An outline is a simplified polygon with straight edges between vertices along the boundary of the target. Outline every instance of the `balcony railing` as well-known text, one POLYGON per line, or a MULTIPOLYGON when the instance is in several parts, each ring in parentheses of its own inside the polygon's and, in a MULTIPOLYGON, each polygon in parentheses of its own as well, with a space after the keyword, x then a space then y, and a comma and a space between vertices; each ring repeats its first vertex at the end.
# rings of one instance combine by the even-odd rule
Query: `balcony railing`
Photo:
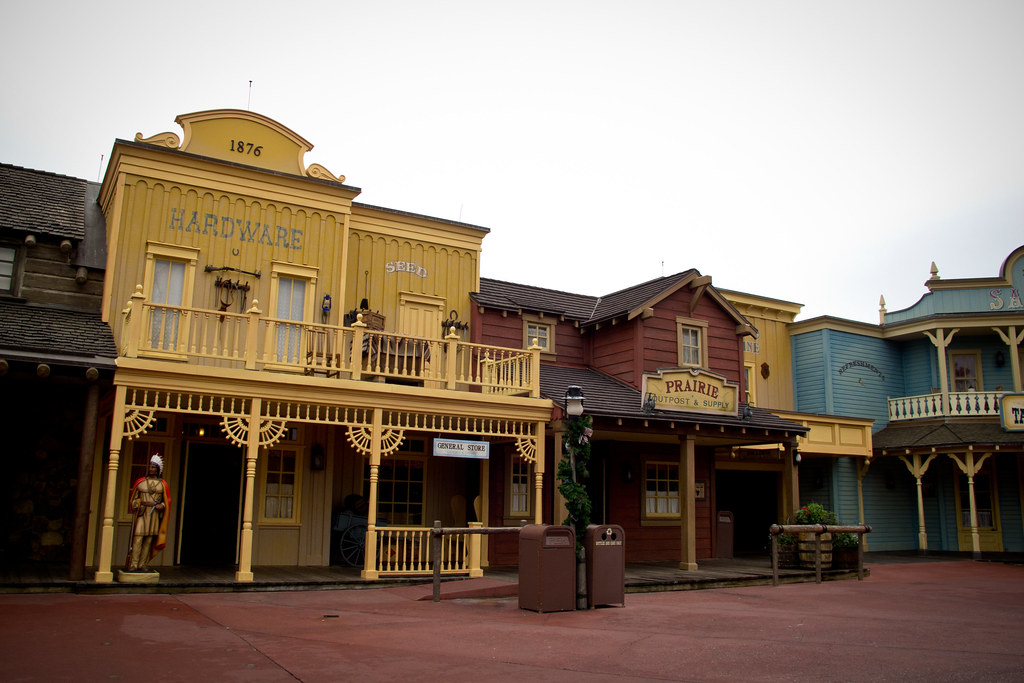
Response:
POLYGON ((293 373, 355 380, 376 379, 453 390, 476 390, 486 393, 539 397, 540 348, 524 350, 462 342, 454 332, 442 340, 370 330, 360 320, 348 327, 278 319, 264 315, 256 304, 245 314, 158 304, 147 301, 139 288, 124 311, 120 347, 122 356, 157 358, 197 364, 293 373))
POLYGON ((992 416, 997 418, 1000 414, 1000 398, 1004 392, 985 392, 970 391, 966 392, 952 392, 945 395, 937 393, 888 399, 889 421, 897 421, 932 418, 992 416))

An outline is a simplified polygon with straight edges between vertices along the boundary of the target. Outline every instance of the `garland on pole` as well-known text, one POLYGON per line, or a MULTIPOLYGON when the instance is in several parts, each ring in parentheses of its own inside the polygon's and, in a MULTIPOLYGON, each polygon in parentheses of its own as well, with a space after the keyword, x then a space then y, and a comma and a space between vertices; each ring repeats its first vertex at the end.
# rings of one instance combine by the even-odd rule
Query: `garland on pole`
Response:
POLYGON ((582 417, 566 420, 566 431, 563 438, 563 454, 557 468, 557 476, 560 482, 558 488, 566 504, 567 516, 563 524, 574 528, 576 536, 577 557, 582 549, 582 543, 587 527, 590 523, 592 504, 584 482, 589 475, 587 468, 591 452, 590 439, 593 433, 591 416, 582 417))

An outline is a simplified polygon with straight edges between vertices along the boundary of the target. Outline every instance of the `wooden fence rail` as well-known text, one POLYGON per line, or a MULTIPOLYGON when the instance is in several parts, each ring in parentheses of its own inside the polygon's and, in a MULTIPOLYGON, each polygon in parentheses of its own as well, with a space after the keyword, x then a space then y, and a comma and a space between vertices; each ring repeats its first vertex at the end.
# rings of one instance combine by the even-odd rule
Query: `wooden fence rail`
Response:
POLYGON ((816 583, 820 584, 822 580, 821 555, 821 535, 827 533, 856 533, 858 537, 858 557, 857 561, 858 575, 858 580, 863 580, 863 534, 872 532, 872 527, 868 525, 826 525, 822 524, 800 525, 775 525, 770 526, 773 582, 773 586, 778 586, 778 535, 784 534, 815 533, 815 551, 816 583))
MULTIPOLYGON (((519 533, 522 527, 443 527, 441 521, 437 520, 430 531, 432 537, 431 548, 433 575, 433 602, 440 602, 441 553, 442 547, 440 540, 446 535, 486 535, 519 533)), ((471 544, 471 552, 479 552, 479 540, 475 538, 475 542, 471 544)), ((475 566, 480 566, 478 561, 475 566)), ((474 566, 471 559, 470 564, 474 566)))

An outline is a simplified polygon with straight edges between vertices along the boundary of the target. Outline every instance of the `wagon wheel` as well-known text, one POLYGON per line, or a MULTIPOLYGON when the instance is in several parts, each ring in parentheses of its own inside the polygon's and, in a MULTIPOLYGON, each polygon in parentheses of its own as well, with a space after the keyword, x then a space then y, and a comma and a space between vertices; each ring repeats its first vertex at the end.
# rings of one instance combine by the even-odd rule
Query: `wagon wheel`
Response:
POLYGON ((366 524, 354 524, 345 530, 342 534, 339 543, 339 549, 342 560, 351 567, 362 567, 363 563, 365 540, 367 529, 366 524))

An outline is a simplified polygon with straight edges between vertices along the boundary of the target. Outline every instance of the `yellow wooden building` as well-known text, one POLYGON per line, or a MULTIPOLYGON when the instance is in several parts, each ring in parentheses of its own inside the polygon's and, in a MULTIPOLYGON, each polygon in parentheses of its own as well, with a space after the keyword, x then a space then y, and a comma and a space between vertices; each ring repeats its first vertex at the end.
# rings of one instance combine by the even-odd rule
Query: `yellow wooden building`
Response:
MULTIPOLYGON (((153 564, 206 564, 235 566, 237 581, 252 581, 255 567, 266 565, 327 566, 349 540, 343 560, 360 562, 364 578, 427 570, 427 529, 436 519, 453 526, 488 522, 488 459, 461 456, 499 447, 532 465, 536 522, 541 520, 544 429, 553 407, 539 392, 540 349, 505 348, 469 343, 470 293, 479 288, 479 256, 487 229, 354 202, 361 191, 322 166, 304 161, 311 144, 279 123, 249 111, 215 110, 178 116, 183 135, 171 132, 115 142, 98 197, 107 225, 107 265, 102 309, 119 345, 108 445, 96 453, 89 545, 98 583, 114 581, 129 544, 128 492, 154 453, 163 455, 172 501, 168 546, 153 564)), ((479 574, 479 543, 454 536, 443 557, 445 571, 479 574)))

